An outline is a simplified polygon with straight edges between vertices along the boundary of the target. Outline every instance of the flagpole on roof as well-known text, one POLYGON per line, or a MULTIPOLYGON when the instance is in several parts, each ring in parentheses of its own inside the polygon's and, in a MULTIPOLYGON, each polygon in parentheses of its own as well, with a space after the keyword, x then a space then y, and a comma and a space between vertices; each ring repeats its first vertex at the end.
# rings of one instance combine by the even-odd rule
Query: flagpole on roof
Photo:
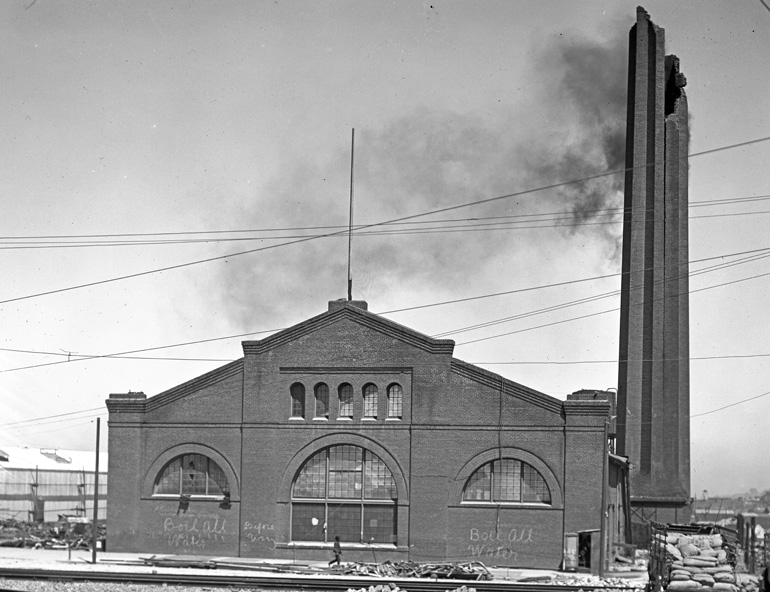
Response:
POLYGON ((355 131, 353 127, 352 131, 351 142, 351 154, 350 177, 350 200, 349 205, 348 254, 348 293, 347 297, 348 301, 352 301, 352 270, 351 266, 352 252, 352 236, 353 214, 354 179, 354 145, 355 131))

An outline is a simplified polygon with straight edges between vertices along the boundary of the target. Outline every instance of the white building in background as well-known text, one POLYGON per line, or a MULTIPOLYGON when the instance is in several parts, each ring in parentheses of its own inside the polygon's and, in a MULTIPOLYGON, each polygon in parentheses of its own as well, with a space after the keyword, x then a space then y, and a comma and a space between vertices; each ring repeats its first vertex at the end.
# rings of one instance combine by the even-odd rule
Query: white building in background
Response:
MULTIPOLYGON (((60 515, 93 517, 96 452, 23 447, 12 447, 0 446, 0 520, 11 519, 22 521, 57 521, 60 515)), ((98 517, 101 521, 106 519, 107 485, 107 453, 99 453, 99 484, 98 517)))

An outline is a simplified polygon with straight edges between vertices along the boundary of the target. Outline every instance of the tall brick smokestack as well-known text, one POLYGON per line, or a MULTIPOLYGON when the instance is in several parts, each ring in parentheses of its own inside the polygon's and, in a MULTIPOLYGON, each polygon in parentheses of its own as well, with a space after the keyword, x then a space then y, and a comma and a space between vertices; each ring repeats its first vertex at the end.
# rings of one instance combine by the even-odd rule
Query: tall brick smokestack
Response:
POLYGON ((647 12, 641 6, 637 11, 637 21, 630 33, 628 104, 626 150, 625 207, 623 234, 618 403, 618 452, 629 457, 631 506, 635 517, 662 522, 690 522, 689 336, 688 261, 688 115, 684 76, 679 71, 679 59, 664 54, 664 30, 652 23, 647 12))

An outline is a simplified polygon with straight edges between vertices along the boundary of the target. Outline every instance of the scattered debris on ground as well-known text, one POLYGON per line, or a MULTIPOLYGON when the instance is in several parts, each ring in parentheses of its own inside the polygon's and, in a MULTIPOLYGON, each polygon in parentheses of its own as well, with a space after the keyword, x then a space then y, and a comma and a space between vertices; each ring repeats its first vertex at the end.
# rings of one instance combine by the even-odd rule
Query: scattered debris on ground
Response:
POLYGON ((444 579, 492 580, 492 575, 482 562, 458 563, 419 563, 408 561, 391 562, 386 561, 382 563, 349 563, 344 565, 342 570, 345 575, 355 575, 379 577, 404 577, 444 579))
MULTIPOLYGON (((60 521, 49 523, 24 522, 13 519, 0 520, 0 547, 13 547, 47 549, 83 549, 90 550, 92 537, 90 520, 82 517, 70 517, 62 516, 60 521)), ((97 538, 103 541, 106 537, 106 528, 105 524, 98 524, 97 538)))

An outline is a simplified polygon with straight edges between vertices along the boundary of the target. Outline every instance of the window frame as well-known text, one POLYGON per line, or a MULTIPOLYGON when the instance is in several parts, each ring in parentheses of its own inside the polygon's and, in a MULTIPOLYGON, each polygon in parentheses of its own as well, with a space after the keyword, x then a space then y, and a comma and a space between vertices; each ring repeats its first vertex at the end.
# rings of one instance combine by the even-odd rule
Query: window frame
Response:
POLYGON ((164 463, 156 473, 152 483, 152 493, 150 497, 164 499, 177 499, 181 497, 186 497, 190 499, 211 500, 219 500, 232 496, 230 480, 226 472, 216 460, 205 454, 199 452, 189 451, 176 455, 164 463), (199 457, 205 461, 204 479, 205 493, 184 492, 184 483, 185 463, 194 462, 186 460, 193 457, 199 457), (157 492, 158 488, 167 470, 176 462, 179 462, 179 473, 178 492, 157 492), (213 466, 219 474, 218 476, 224 481, 224 487, 211 475, 213 466), (220 492, 214 493, 208 492, 211 481, 218 486, 220 492))
POLYGON ((314 399, 315 405, 314 414, 314 418, 319 419, 328 419, 330 415, 330 390, 328 384, 324 382, 318 382, 314 388, 314 399), (320 392, 323 387, 325 390, 325 400, 324 404, 325 408, 325 413, 319 413, 319 401, 321 401, 320 392))
POLYGON ((363 408, 362 419, 375 420, 378 418, 379 408, 379 390, 376 384, 372 382, 367 382, 362 388, 362 394, 363 408))
POLYGON ((289 534, 290 544, 315 543, 327 544, 333 541, 335 536, 340 535, 343 543, 397 544, 398 534, 398 485, 395 474, 379 455, 363 446, 347 443, 339 443, 327 446, 315 451, 300 464, 290 484, 289 499, 290 503, 289 534), (316 520, 311 529, 296 533, 295 517, 308 518, 313 508, 322 516, 322 520, 316 520), (331 527, 335 519, 350 523, 350 515, 355 515, 357 523, 356 540, 350 540, 351 533, 331 527), (379 533, 385 540, 373 541, 384 511, 389 521, 386 533, 379 533), (375 495, 376 491, 385 492, 387 496, 375 495), (299 492, 294 489, 299 485, 304 490, 299 492))
POLYGON ((337 388, 338 394, 338 418, 343 419, 352 419, 354 410, 353 408, 354 390, 352 384, 348 382, 341 382, 337 388), (345 391, 347 400, 343 402, 343 391, 345 391))
POLYGON ((387 393, 387 415, 386 419, 393 420, 399 420, 403 419, 403 400, 404 402, 403 387, 398 383, 391 383, 387 388, 386 395, 387 393), (398 389, 398 398, 395 397, 394 389, 398 389), (395 413, 396 409, 399 413, 395 413))
POLYGON ((513 506, 533 506, 547 508, 556 507, 554 493, 546 478, 537 467, 528 462, 512 456, 505 456, 501 458, 494 458, 483 463, 476 467, 465 480, 461 493, 461 504, 475 504, 513 506), (519 500, 496 499, 495 491, 501 492, 503 488, 503 479, 495 480, 495 464, 502 466, 502 462, 513 463, 514 469, 513 475, 517 474, 514 468, 518 465, 518 482, 514 484, 514 491, 518 485, 519 500), (530 500, 524 500, 525 484, 525 472, 535 476, 540 480, 534 484, 538 487, 542 486, 548 494, 548 501, 530 500), (488 481, 486 488, 478 490, 482 493, 487 492, 488 498, 483 499, 469 499, 469 486, 488 481))
POLYGON ((305 419, 306 409, 306 390, 304 384, 300 382, 293 382, 290 387, 291 411, 290 419, 305 419), (301 413, 297 413, 298 410, 301 413))

